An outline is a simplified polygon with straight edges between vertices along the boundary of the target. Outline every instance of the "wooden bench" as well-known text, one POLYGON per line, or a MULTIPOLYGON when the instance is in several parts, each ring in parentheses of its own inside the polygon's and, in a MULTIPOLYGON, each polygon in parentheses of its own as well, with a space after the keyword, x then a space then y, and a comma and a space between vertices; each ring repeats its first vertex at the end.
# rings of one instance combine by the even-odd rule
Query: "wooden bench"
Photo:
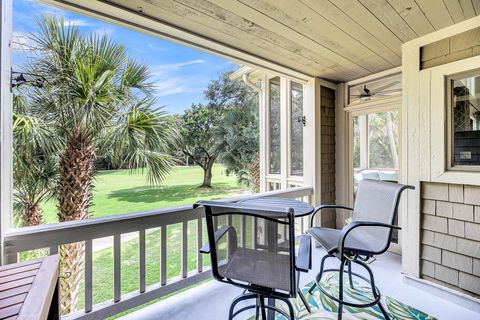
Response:
POLYGON ((58 254, 41 259, 37 259, 19 263, 2 266, 0 268, 0 319, 34 320, 41 319, 59 319, 58 286, 59 265, 58 254))

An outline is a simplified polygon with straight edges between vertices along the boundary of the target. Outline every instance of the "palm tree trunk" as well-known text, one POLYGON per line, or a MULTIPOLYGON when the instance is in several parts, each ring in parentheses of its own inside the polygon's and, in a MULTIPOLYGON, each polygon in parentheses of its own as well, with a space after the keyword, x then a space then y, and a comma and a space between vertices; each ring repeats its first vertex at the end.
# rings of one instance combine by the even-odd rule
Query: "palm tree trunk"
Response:
POLYGON ((250 188, 252 192, 257 193, 260 191, 260 162, 259 155, 257 152, 255 160, 252 163, 248 165, 248 170, 250 178, 250 188))
POLYGON ((40 225, 42 221, 42 214, 40 206, 37 202, 31 202, 26 206, 24 214, 22 218, 22 224, 25 226, 31 226, 40 225))
MULTIPOLYGON (((68 142, 65 150, 61 155, 59 165, 58 200, 58 217, 60 222, 86 219, 89 215, 89 209, 91 204, 92 194, 92 184, 94 172, 95 150, 91 143, 86 143, 79 139, 74 139, 68 142)), ((60 251, 61 265, 61 269, 67 276, 61 279, 60 285, 62 314, 67 314, 75 311, 77 307, 80 279, 81 279, 83 263, 84 242, 62 245, 60 251)))

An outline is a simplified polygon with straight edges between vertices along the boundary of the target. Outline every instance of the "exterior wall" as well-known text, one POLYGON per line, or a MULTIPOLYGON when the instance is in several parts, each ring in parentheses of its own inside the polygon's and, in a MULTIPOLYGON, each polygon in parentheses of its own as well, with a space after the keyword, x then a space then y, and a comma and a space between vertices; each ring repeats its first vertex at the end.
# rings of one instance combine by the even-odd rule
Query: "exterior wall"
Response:
POLYGON ((478 297, 480 296, 480 246, 478 242, 480 238, 480 187, 467 185, 435 183, 422 182, 421 199, 422 216, 421 223, 421 265, 420 269, 422 278, 463 292, 478 297))
POLYGON ((470 57, 480 55, 480 28, 476 28, 426 45, 420 49, 420 57, 421 61, 420 65, 421 69, 425 69, 470 57))
MULTIPOLYGON (((321 200, 322 204, 335 204, 336 200, 335 162, 335 90, 321 86, 321 101, 320 105, 321 111, 321 127, 320 131, 321 139, 321 172, 320 176, 321 188, 321 200)), ((336 228, 336 214, 334 209, 322 211, 321 223, 323 227, 336 228)))
POLYGON ((403 99, 402 106, 402 141, 401 182, 415 186, 416 190, 407 192, 407 201, 402 207, 403 222, 402 257, 402 268, 404 273, 410 277, 423 279, 443 286, 448 291, 465 293, 478 299, 480 292, 480 172, 473 170, 465 171, 449 170, 447 163, 447 94, 445 80, 449 75, 477 69, 480 62, 480 56, 476 56, 478 41, 474 35, 480 30, 480 16, 405 43, 402 48, 403 99))

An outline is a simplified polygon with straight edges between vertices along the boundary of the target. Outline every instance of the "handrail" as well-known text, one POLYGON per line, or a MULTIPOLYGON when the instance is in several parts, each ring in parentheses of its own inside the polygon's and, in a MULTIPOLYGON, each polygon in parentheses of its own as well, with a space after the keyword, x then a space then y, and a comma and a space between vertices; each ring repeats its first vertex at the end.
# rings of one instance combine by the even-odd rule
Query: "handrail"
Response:
MULTIPOLYGON (((13 229, 8 230, 4 238, 4 244, 5 262, 12 263, 17 261, 17 253, 44 248, 50 248, 50 255, 58 252, 59 246, 70 243, 85 242, 85 309, 68 315, 62 318, 69 319, 96 319, 108 317, 202 281, 210 277, 210 268, 203 268, 201 255, 197 256, 197 267, 195 271, 189 272, 187 266, 187 222, 196 220, 197 226, 197 247, 202 244, 202 219, 204 215, 203 208, 192 209, 192 204, 174 207, 82 220, 13 229), (114 264, 115 268, 113 292, 115 299, 95 305, 92 302, 92 243, 96 239, 113 236, 114 264), (139 243, 139 261, 140 283, 138 290, 121 296, 121 272, 120 253, 122 244, 120 235, 138 231, 139 243), (146 229, 160 228, 161 257, 160 274, 160 282, 151 286, 145 287, 145 268, 146 262, 145 241, 146 229), (182 223, 182 237, 180 242, 182 258, 181 265, 181 274, 176 279, 167 279, 167 249, 166 244, 167 226, 182 223)), ((310 200, 313 191, 312 187, 296 187, 284 190, 278 190, 257 194, 249 194, 226 198, 219 201, 233 202, 263 197, 281 197, 310 200)), ((240 242, 245 244, 246 234, 246 223, 242 219, 240 227, 240 242)), ((303 219, 301 225, 303 231, 303 219)))
MULTIPOLYGON (((193 209, 191 205, 178 206, 139 212, 73 221, 64 222, 12 229, 7 230, 4 239, 4 251, 6 255, 23 251, 32 250, 81 241, 137 231, 141 229, 147 229, 197 219, 203 217, 203 209, 193 209)), ((222 199, 221 201, 234 202, 263 197, 281 197, 296 198, 310 195, 313 189, 310 187, 297 187, 284 190, 278 190, 257 194, 252 194, 236 196, 222 199)))

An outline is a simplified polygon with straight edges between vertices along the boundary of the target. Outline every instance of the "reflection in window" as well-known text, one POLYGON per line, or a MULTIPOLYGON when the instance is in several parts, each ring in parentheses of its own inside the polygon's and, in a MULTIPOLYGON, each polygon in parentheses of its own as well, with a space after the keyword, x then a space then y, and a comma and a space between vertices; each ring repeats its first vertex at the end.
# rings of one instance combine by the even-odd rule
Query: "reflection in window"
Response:
POLYGON ((475 77, 468 77, 456 80, 452 80, 452 89, 451 120, 452 118, 451 128, 453 133, 452 150, 453 165, 480 165, 480 105, 479 101, 480 95, 480 76, 475 77))
POLYGON ((398 168, 398 155, 397 151, 398 131, 398 111, 393 111, 391 112, 383 112, 368 115, 368 142, 369 168, 398 168))
POLYGON ((291 81, 291 128, 290 126, 291 134, 290 148, 291 154, 291 163, 290 174, 297 176, 303 176, 303 124, 302 120, 303 114, 303 86, 300 84, 291 81))
POLYGON ((280 164, 281 158, 280 151, 280 105, 280 77, 275 77, 270 80, 269 84, 269 127, 270 125, 269 134, 269 174, 280 174, 280 164))
POLYGON ((398 181, 398 111, 388 111, 356 116, 353 119, 353 157, 354 183, 355 187, 362 179, 369 179, 391 181, 398 181))

